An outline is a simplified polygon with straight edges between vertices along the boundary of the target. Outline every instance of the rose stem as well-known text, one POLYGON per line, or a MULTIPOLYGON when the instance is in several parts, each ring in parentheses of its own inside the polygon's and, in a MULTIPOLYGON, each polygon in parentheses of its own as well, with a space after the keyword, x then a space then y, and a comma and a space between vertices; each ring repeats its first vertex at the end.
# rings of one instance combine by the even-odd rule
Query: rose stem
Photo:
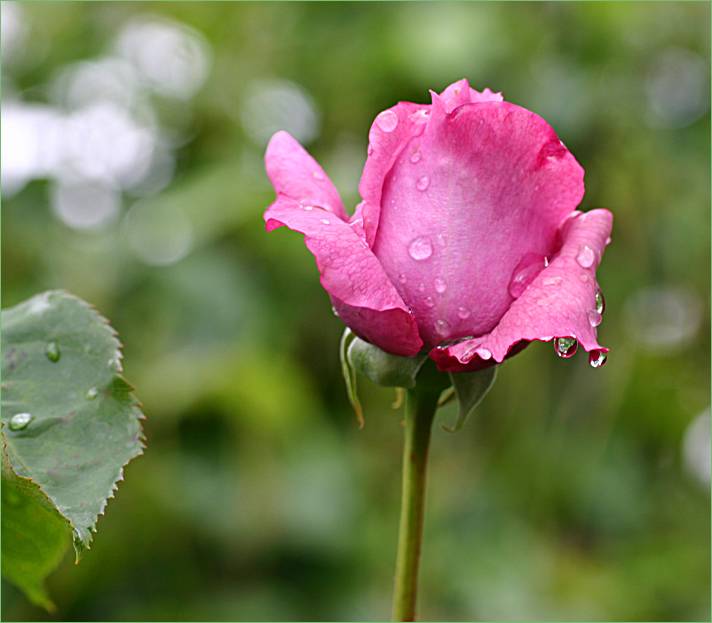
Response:
POLYGON ((416 608, 418 573, 423 533, 426 471, 432 423, 436 411, 440 390, 420 388, 407 390, 405 410, 405 439, 403 455, 401 509, 393 604, 393 621, 414 621, 416 608))

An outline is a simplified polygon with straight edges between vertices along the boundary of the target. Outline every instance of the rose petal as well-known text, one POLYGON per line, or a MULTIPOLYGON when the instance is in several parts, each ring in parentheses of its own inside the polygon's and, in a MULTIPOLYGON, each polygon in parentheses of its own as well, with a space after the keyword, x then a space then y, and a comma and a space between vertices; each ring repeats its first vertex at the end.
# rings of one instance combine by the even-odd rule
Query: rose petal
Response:
POLYGON ((421 350, 422 344, 415 321, 363 238, 358 235, 353 226, 320 207, 303 206, 291 199, 279 197, 266 211, 264 216, 268 232, 283 225, 305 234, 305 243, 315 257, 321 277, 321 284, 328 293, 339 316, 356 333, 386 351, 403 356, 413 356, 421 350))
POLYGON ((456 108, 464 104, 485 102, 489 101, 502 102, 503 100, 501 93, 496 93, 487 88, 481 93, 471 88, 467 80, 463 79, 450 85, 440 94, 440 98, 444 101, 447 113, 451 112, 456 108))
POLYGON ((601 259, 612 225, 612 214, 607 210, 599 209, 585 213, 575 212, 563 225, 561 231, 563 245, 547 267, 530 283, 522 295, 514 301, 491 333, 442 348, 434 348, 430 354, 441 371, 473 370, 502 361, 534 340, 549 341, 557 337, 575 337, 586 352, 596 351, 609 352, 597 342, 597 331, 590 321, 589 314, 596 309, 596 293, 598 288, 595 271, 601 259))
POLYGON ((459 105, 448 115, 446 101, 434 93, 430 118, 424 134, 403 147, 384 179, 377 236, 372 248, 409 308, 415 313, 424 342, 431 347, 447 339, 483 334, 493 329, 514 300, 507 289, 513 273, 524 257, 534 254, 543 258, 554 252, 558 226, 578 204, 583 194, 583 170, 545 121, 533 113, 510 103, 492 101, 459 105), (422 156, 414 163, 409 154, 417 149, 422 156))
POLYGON ((343 220, 348 220, 339 193, 322 168, 289 133, 281 131, 273 135, 266 150, 265 159, 267 173, 278 195, 289 198, 305 205, 317 206, 331 212, 343 220))

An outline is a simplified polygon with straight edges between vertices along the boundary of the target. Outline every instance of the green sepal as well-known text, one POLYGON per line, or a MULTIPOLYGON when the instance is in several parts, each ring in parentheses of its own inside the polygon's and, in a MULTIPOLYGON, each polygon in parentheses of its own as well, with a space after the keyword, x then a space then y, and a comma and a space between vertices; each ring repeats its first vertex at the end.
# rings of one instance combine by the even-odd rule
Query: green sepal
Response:
POLYGON ((349 362, 347 355, 348 348, 353 340, 357 339, 354 333, 346 326, 340 342, 340 360, 348 398, 357 418, 359 428, 363 428, 365 424, 362 407, 358 397, 356 372, 349 362))
POLYGON ((443 429, 449 432, 455 432, 461 429, 467 419, 480 403, 492 387, 496 378, 498 365, 474 372, 449 373, 458 403, 458 415, 454 426, 443 426, 443 429))
POLYGON ((422 353, 413 357, 406 357, 390 354, 371 344, 355 336, 347 348, 347 360, 351 369, 365 376, 378 385, 389 387, 401 387, 409 389, 415 387, 416 377, 427 358, 427 353, 422 353))

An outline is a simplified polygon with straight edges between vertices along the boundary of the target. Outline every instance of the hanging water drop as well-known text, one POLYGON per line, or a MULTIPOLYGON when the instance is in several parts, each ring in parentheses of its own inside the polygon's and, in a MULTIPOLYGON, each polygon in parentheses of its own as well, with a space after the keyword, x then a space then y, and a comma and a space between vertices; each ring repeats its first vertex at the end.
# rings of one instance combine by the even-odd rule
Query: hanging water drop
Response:
POLYGON ((22 413, 18 413, 12 416, 10 420, 9 425, 10 430, 15 431, 19 431, 25 429, 34 417, 30 413, 24 412, 22 413))
POLYGON ((55 363, 59 361, 61 357, 61 353, 58 345, 56 341, 51 341, 47 344, 45 352, 46 356, 50 361, 55 363))
POLYGON ((384 132, 389 133, 393 131, 397 127, 398 123, 398 116, 393 110, 387 110, 380 113, 376 118, 376 125, 384 132))
POLYGON ((417 237, 410 243, 408 251, 411 258, 417 261, 423 261, 428 259, 432 254, 432 246, 430 240, 426 237, 417 237))
POLYGON ((559 337, 554 340, 554 348, 556 353, 559 357, 567 359, 574 356, 577 350, 578 344, 577 340, 572 337, 559 337))
POLYGON ((595 296, 595 311, 602 315, 605 310, 605 299, 600 289, 597 289, 595 296))
POLYGON ((579 265, 584 268, 590 268, 593 264, 595 260, 595 253, 593 249, 587 245, 583 245, 580 249, 578 254, 576 260, 579 265))
POLYGON ((607 358, 606 354, 600 350, 594 350, 589 353, 589 364, 594 368, 599 368, 606 364, 607 358))
POLYGON ((429 184, 430 181, 428 176, 424 175, 417 180, 416 185, 416 189, 421 192, 426 190, 428 188, 429 184))
POLYGON ((89 400, 94 400, 98 395, 98 390, 96 387, 92 387, 87 391, 86 395, 86 399, 89 400))
POLYGON ((481 348, 478 348, 477 353, 481 359, 486 360, 487 360, 491 359, 492 355, 491 351, 488 349, 483 347, 479 347, 481 348))
POLYGON ((434 286, 437 293, 442 294, 446 291, 447 287, 447 285, 445 281, 441 278, 436 278, 434 281, 434 286))

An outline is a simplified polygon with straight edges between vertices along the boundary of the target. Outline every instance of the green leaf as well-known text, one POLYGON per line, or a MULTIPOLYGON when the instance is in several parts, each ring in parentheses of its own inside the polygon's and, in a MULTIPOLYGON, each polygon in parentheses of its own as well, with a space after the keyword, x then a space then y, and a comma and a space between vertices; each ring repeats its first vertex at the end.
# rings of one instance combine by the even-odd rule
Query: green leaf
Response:
POLYGON ((498 366, 492 366, 476 372, 450 373, 450 375, 455 393, 459 403, 457 419, 453 427, 444 426, 443 428, 451 433, 460 430, 467 419, 480 403, 491 388, 495 380, 498 366))
POLYGON ((63 557, 69 544, 67 522, 57 511, 49 500, 31 480, 17 477, 8 466, 6 456, 3 456, 1 533, 2 541, 2 574, 5 578, 23 591, 33 603, 50 611, 54 609, 54 605, 47 594, 44 584, 44 578, 55 569, 63 557))
POLYGON ((143 450, 140 420, 143 416, 127 382, 122 378, 120 343, 107 321, 85 302, 65 292, 49 291, 2 312, 3 339, 2 360, 2 432, 9 465, 18 477, 32 480, 72 528, 77 559, 90 545, 96 522, 123 476, 123 467, 143 450))
POLYGON ((357 418, 359 428, 363 428, 365 423, 364 420, 362 407, 357 392, 357 381, 356 372, 351 366, 348 359, 347 354, 348 347, 356 337, 348 327, 345 329, 340 342, 340 358, 342 371, 346 386, 348 398, 357 418))
POLYGON ((415 379, 427 358, 427 354, 421 354, 414 357, 404 357, 390 354, 371 344, 355 336, 347 350, 347 359, 352 369, 362 374, 375 383, 383 386, 411 388, 415 387, 415 379))

